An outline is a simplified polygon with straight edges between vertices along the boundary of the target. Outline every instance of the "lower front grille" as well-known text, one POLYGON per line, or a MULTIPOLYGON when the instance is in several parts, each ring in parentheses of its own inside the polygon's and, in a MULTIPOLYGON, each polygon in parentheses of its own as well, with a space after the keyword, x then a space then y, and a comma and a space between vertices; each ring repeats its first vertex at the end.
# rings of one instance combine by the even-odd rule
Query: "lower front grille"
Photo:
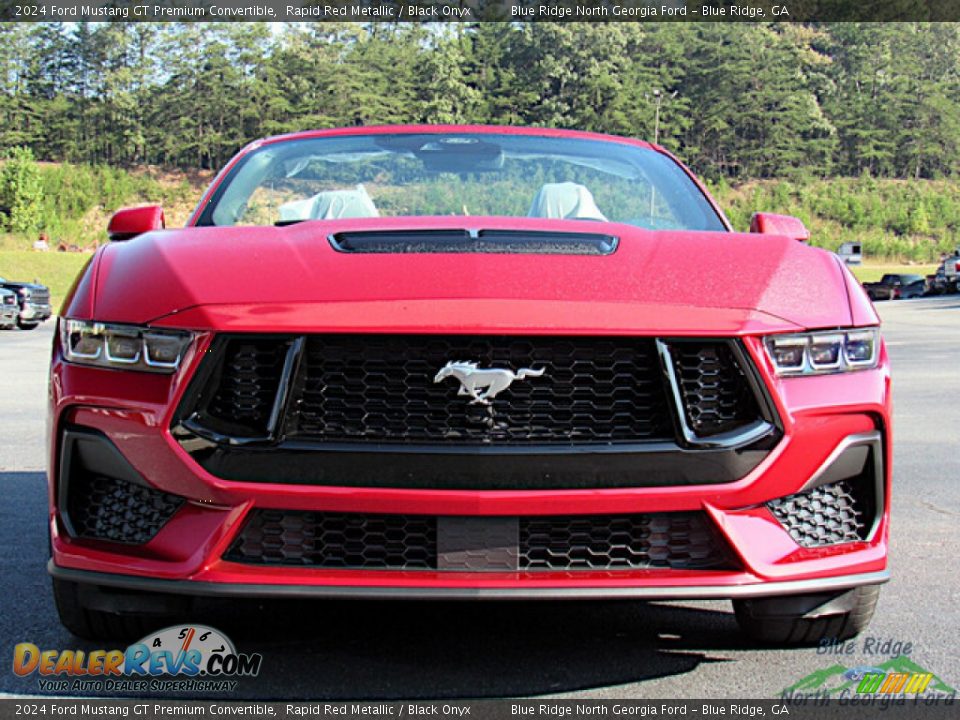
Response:
POLYGON ((226 555, 226 559, 242 562, 275 565, 297 565, 339 568, 429 569, 434 566, 436 555, 436 519, 422 516, 330 514, 274 510, 262 510, 254 513, 226 555))
POLYGON ((850 482, 842 481, 769 502, 768 507, 798 545, 808 548, 818 547, 865 540, 870 523, 855 497, 854 489, 850 482))
POLYGON ((537 570, 669 568, 674 569, 702 569, 723 567, 726 563, 725 544, 702 512, 609 516, 525 518, 520 523, 520 543, 521 565, 526 569, 537 570))
POLYGON ((254 512, 224 557, 230 561, 251 564, 337 568, 410 570, 533 571, 667 569, 729 569, 733 566, 726 543, 701 512, 603 516, 503 517, 453 517, 319 513, 277 510, 259 510, 254 512))
POLYGON ((117 479, 96 475, 83 475, 76 478, 70 485, 67 505, 69 518, 75 534, 79 537, 131 544, 142 544, 151 540, 181 506, 183 498, 151 488, 117 479))

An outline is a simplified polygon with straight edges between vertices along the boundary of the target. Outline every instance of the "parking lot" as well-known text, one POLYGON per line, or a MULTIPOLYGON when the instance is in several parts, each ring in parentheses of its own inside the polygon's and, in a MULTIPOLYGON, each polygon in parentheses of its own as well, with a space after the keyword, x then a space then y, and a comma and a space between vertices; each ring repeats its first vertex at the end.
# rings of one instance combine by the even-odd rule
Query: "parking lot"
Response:
MULTIPOLYGON (((807 675, 835 664, 877 664, 887 657, 866 655, 862 637, 853 657, 834 657, 809 649, 780 650, 752 646, 740 636, 727 602, 665 603, 307 603, 289 601, 265 603, 207 603, 194 618, 225 631, 242 652, 261 652, 264 658, 261 676, 242 680, 231 698, 331 698, 376 699, 550 695, 590 698, 771 698, 807 675)), ((895 372, 895 485, 893 501, 892 580, 883 591, 869 637, 911 644, 909 658, 953 687, 960 687, 960 652, 954 631, 960 621, 956 529, 960 518, 960 295, 879 304, 895 372)), ((45 385, 53 322, 35 331, 0 332, 0 577, 3 589, 0 610, 0 694, 37 694, 37 677, 19 679, 8 669, 14 643, 31 642, 43 648, 97 648, 93 643, 79 643, 58 625, 46 572, 44 448, 45 385)))

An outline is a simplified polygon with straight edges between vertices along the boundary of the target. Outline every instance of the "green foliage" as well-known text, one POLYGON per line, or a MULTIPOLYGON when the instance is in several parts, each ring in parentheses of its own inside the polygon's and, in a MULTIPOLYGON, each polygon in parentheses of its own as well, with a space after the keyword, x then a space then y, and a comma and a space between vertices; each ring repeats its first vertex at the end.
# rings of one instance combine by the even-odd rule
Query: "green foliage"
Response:
POLYGON ((931 262, 960 244, 960 189, 956 181, 881 180, 865 175, 857 179, 841 178, 826 180, 752 182, 738 187, 715 183, 711 189, 737 230, 747 230, 753 212, 766 211, 795 215, 805 222, 812 232, 811 243, 835 251, 843 242, 861 242, 866 257, 872 260, 931 262))
POLYGON ((54 239, 82 245, 102 236, 102 216, 129 202, 183 203, 196 198, 197 187, 157 182, 144 173, 116 169, 147 166, 216 170, 245 143, 265 135, 310 128, 408 122, 518 124, 575 128, 655 139, 677 154, 712 184, 737 228, 747 228, 751 213, 759 209, 796 214, 812 227, 815 242, 833 248, 847 240, 861 241, 868 256, 927 261, 960 243, 960 23, 526 23, 426 24, 291 23, 274 32, 263 23, 228 23, 0 23, 0 147, 28 147, 39 160, 64 164, 39 167, 40 199, 27 179, 13 183, 28 190, 15 220, 9 199, 5 223, 24 235, 44 229, 54 239))
POLYGON ((15 147, 8 150, 0 168, 0 227, 9 232, 24 233, 35 231, 41 222, 40 211, 42 191, 38 169, 29 148, 15 147))
MULTIPOLYGON (((39 159, 117 165, 151 164, 217 170, 242 144, 264 135, 306 128, 408 122, 469 122, 567 127, 652 138, 682 156, 697 172, 713 180, 787 177, 793 180, 834 175, 937 179, 960 172, 960 23, 506 23, 486 22, 468 25, 292 23, 273 33, 262 23, 9 23, 0 25, 0 146, 29 145, 39 159)), ((905 218, 904 232, 923 232, 923 217, 905 218)))
MULTIPOLYGON (((85 246, 95 241, 104 239, 106 217, 122 207, 135 204, 154 203, 170 207, 195 202, 200 189, 184 179, 177 183, 161 182, 142 172, 133 172, 109 166, 76 165, 68 163, 39 166, 31 160, 7 161, 0 168, 0 205, 8 207, 6 187, 30 188, 31 203, 21 201, 16 206, 25 220, 19 223, 5 222, 0 228, 20 237, 16 242, 3 244, 10 247, 29 247, 39 230, 46 233, 54 244, 61 242, 71 245, 85 246), (21 166, 29 166, 28 181, 24 181, 21 166), (9 175, 17 178, 16 182, 8 182, 9 175)), ((29 152, 18 152, 23 157, 29 152)))

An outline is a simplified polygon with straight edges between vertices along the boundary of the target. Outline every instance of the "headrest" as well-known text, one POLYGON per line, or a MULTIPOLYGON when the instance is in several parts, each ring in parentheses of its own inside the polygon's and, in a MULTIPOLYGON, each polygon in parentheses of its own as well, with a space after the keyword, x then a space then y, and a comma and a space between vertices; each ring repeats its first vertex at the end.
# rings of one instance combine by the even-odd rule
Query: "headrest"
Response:
POLYGON ((585 186, 571 182, 543 184, 533 201, 527 216, 534 217, 556 219, 583 219, 607 221, 607 219, 598 208, 591 193, 585 186))

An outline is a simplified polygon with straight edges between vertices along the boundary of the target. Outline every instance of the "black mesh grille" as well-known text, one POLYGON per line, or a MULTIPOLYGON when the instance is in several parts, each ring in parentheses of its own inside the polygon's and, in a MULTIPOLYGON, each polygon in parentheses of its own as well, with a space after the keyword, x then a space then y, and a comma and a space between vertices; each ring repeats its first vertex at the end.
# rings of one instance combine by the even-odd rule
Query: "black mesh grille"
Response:
MULTIPOLYGON (((197 388, 187 394, 180 415, 190 426, 226 436, 349 443, 422 444, 578 444, 675 440, 673 402, 654 337, 553 337, 338 334, 305 336, 302 341, 286 336, 221 337, 197 388), (509 380, 485 405, 466 392, 466 384, 487 370, 500 374, 509 380), (286 391, 278 428, 270 425, 281 384, 286 391), (451 363, 468 365, 445 376, 439 373, 451 363), (284 373, 286 359, 291 359, 289 376, 284 373)), ((674 370, 688 426, 702 438, 736 429, 762 418, 758 401, 731 343, 724 340, 669 341, 674 370)), ((472 393, 486 394, 490 386, 481 382, 472 393)))
MULTIPOLYGON (((621 570, 649 568, 691 569, 720 569, 732 567, 726 545, 702 513, 663 513, 642 515, 490 518, 492 529, 488 537, 499 538, 510 535, 503 526, 506 521, 516 523, 517 551, 502 547, 499 539, 494 548, 472 547, 475 558, 517 556, 518 570, 621 570)), ((438 534, 443 534, 442 523, 448 522, 461 527, 463 519, 423 516, 333 514, 272 510, 255 511, 225 556, 227 560, 244 563, 295 566, 380 569, 438 569, 438 534)), ((486 519, 471 518, 472 537, 485 537, 476 525, 486 519)), ((499 561, 495 567, 473 569, 504 569, 499 561)))
POLYGON ((725 342, 672 342, 671 353, 688 423, 698 436, 705 437, 732 430, 759 418, 759 411, 756 400, 730 346, 725 342))
POLYGON ((723 567, 726 563, 725 544, 701 513, 661 513, 644 515, 523 518, 520 523, 520 548, 521 566, 527 569, 563 570, 570 569, 625 569, 648 568, 696 569, 723 567))
POLYGON ((273 510, 262 510, 254 513, 225 557, 238 562, 277 565, 298 565, 343 568, 429 569, 436 566, 436 518, 426 516, 330 514, 273 510))
POLYGON ((672 438, 669 412, 653 340, 640 338, 559 338, 411 336, 366 336, 311 337, 304 356, 303 381, 296 392, 292 424, 286 429, 289 437, 345 441, 429 442, 566 442, 630 441, 672 438), (544 370, 543 376, 516 380, 488 407, 457 393, 462 386, 454 376, 434 383, 437 372, 452 360, 469 360, 484 368, 544 370))
POLYGON ((803 547, 811 548, 865 540, 870 527, 869 510, 860 498, 856 482, 840 481, 769 502, 767 506, 798 544, 803 547))
POLYGON ((80 475, 70 484, 68 498, 68 514, 76 536, 132 544, 142 544, 152 539, 183 503, 183 498, 154 489, 120 480, 97 475, 80 475))
POLYGON ((259 339, 233 339, 227 342, 213 391, 204 413, 205 419, 226 424, 215 429, 229 431, 233 427, 242 428, 241 432, 249 434, 265 434, 277 393, 289 342, 285 340, 259 339))

